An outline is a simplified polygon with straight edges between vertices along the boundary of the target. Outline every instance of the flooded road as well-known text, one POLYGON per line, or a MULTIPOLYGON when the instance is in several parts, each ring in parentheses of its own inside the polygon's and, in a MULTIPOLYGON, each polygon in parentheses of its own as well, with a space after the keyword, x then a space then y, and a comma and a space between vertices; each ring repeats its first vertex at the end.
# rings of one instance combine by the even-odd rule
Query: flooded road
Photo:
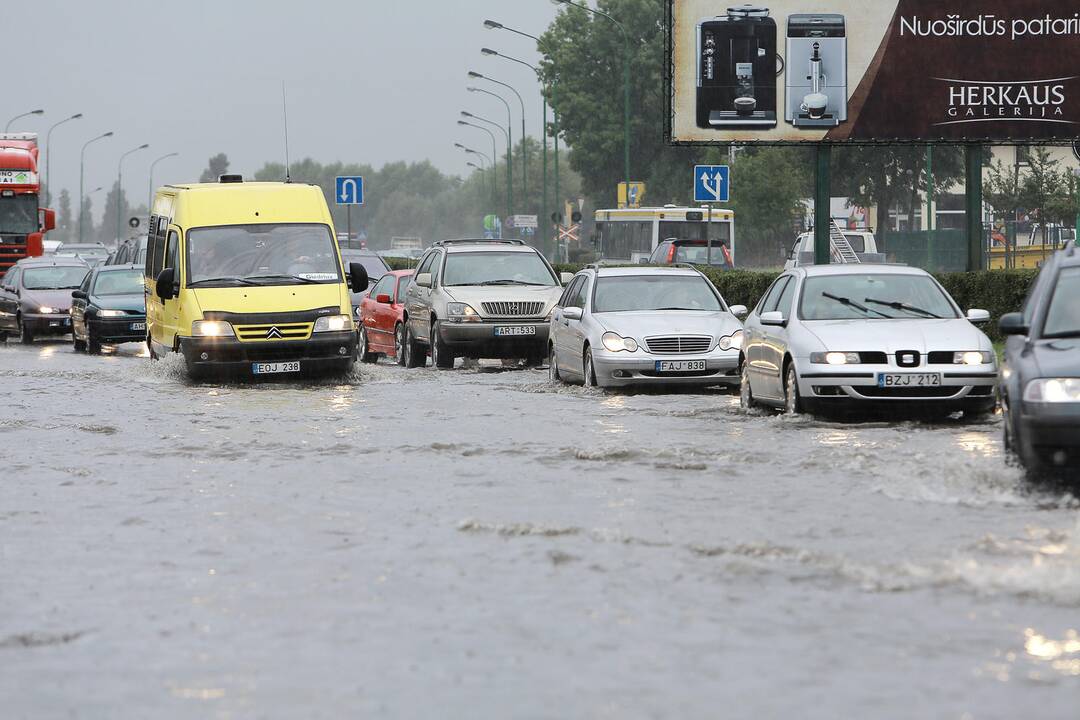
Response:
POLYGON ((0 508, 0 690, 5 718, 116 717, 191 718, 473 717, 478 718, 1076 718, 1080 684, 1080 504, 1064 491, 1030 487, 1002 461, 1000 422, 850 425, 740 411, 732 394, 617 394, 549 384, 545 371, 407 370, 385 363, 361 367, 349 381, 245 386, 189 385, 176 362, 150 363, 131 345, 109 358, 75 356, 67 345, 0 346, 5 409, 0 418, 5 449, 0 508))

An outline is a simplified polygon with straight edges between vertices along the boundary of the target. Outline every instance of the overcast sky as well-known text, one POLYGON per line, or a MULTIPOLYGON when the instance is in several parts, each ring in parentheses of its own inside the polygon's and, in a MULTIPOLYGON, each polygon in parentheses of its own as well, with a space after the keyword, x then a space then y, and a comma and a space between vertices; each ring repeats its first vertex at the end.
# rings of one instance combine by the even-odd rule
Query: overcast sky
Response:
MULTIPOLYGON (((466 92, 466 70, 474 69, 515 86, 525 99, 529 134, 537 136, 541 113, 539 89, 530 70, 502 59, 480 56, 484 45, 536 64, 539 57, 531 40, 507 32, 486 30, 481 23, 487 17, 539 36, 558 11, 549 0, 190 0, 181 4, 140 0, 35 0, 31 2, 3 2, 2 23, 8 31, 8 69, 0 96, 0 124, 24 111, 42 107, 47 114, 18 121, 11 130, 40 132, 42 139, 52 123, 81 111, 86 118, 62 125, 53 134, 52 191, 67 187, 77 200, 80 149, 86 140, 111 129, 116 136, 91 145, 87 151, 85 190, 114 183, 120 154, 147 142, 151 147, 124 160, 124 188, 133 203, 147 195, 149 163, 166 152, 182 153, 157 165, 155 184, 196 180, 211 154, 226 152, 235 171, 251 174, 266 161, 283 158, 280 84, 287 81, 291 157, 364 162, 378 167, 387 162, 430 160, 445 172, 463 174, 467 169, 454 141, 491 146, 487 135, 455 125, 460 109, 503 119, 507 110, 496 99, 466 92)), ((94 198, 99 211, 104 200, 104 191, 94 198)), ((520 128, 520 111, 514 106, 515 127, 520 128)))

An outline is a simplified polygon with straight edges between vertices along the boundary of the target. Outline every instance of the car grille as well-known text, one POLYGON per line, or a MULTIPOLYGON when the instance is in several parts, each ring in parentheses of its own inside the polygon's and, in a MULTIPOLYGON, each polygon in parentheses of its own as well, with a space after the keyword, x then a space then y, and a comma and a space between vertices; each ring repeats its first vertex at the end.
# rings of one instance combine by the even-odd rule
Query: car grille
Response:
POLYGON ((499 302, 482 302, 482 308, 485 314, 489 316, 512 317, 532 317, 541 315, 544 307, 544 302, 522 301, 501 301, 499 302))
POLYGON ((675 355, 680 354, 700 354, 708 352, 714 340, 710 337, 696 336, 666 336, 660 337, 645 338, 646 346, 650 353, 675 355))
POLYGON ((287 324, 241 325, 234 327, 238 341, 249 343, 260 342, 302 341, 310 339, 313 329, 313 323, 291 323, 287 324))

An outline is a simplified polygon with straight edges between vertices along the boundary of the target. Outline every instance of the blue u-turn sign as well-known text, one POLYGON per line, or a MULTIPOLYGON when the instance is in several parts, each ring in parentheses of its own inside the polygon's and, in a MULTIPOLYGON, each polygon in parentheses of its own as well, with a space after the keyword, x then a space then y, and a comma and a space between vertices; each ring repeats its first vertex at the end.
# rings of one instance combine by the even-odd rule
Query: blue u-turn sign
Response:
POLYGON ((355 176, 338 176, 336 180, 335 200, 338 205, 364 205, 364 184, 363 177, 355 176))

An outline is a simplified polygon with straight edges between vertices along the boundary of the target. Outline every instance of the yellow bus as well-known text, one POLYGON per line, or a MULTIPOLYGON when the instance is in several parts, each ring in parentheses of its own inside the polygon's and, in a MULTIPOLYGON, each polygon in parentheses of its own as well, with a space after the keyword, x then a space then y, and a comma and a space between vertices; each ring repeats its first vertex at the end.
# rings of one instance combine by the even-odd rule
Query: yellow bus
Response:
MULTIPOLYGON (((735 261, 735 240, 734 213, 730 210, 701 208, 667 206, 660 208, 599 210, 595 213, 597 250, 602 260, 623 261, 636 264, 647 263, 655 250, 667 240, 682 240, 705 241, 708 224, 708 238, 712 244, 712 264, 733 266, 735 261)), ((701 264, 705 263, 704 255, 701 264)))

